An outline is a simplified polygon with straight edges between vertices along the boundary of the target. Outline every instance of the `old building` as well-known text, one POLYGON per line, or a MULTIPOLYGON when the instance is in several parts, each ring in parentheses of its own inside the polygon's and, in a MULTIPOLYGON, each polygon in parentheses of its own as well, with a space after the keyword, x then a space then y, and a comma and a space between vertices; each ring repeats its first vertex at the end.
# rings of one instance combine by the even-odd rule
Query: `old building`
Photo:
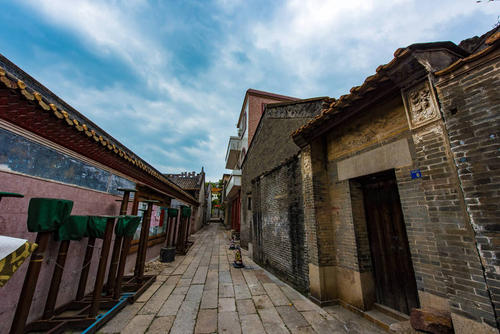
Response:
POLYGON ((364 83, 332 103, 316 118, 293 133, 293 139, 301 149, 300 157, 310 296, 320 304, 338 302, 363 311, 380 310, 390 314, 392 309, 407 315, 413 307, 432 307, 450 312, 456 333, 497 333, 500 310, 499 289, 499 218, 500 114, 500 50, 500 33, 495 30, 482 37, 466 41, 460 47, 450 42, 416 44, 397 50, 389 63, 378 67, 375 74, 367 78, 364 83))
MULTIPOLYGON (((196 199, 197 199, 200 204, 198 208, 194 208, 191 217, 190 233, 193 233, 199 230, 203 225, 207 223, 206 218, 207 203, 206 198, 205 175, 203 166, 200 173, 192 172, 185 172, 178 174, 164 174, 168 179, 177 185, 196 199)), ((172 207, 176 207, 182 204, 187 205, 183 202, 174 200, 172 203, 172 207)))
MULTIPOLYGON (((192 196, 170 181, 154 168, 87 118, 7 59, 0 55, 0 191, 23 194, 25 198, 5 198, 1 201, 0 222, 0 235, 24 239, 33 242, 37 233, 28 232, 27 221, 28 205, 31 199, 37 197, 66 199, 73 202, 71 215, 118 215, 123 194, 117 188, 133 188, 137 191, 129 208, 130 213, 140 215, 144 201, 155 200, 150 228, 146 235, 147 259, 157 257, 165 240, 165 224, 160 218, 164 209, 170 205, 170 201, 175 198, 195 207, 199 204, 192 196)), ((57 299, 57 307, 74 299, 82 266, 82 260, 87 246, 86 241, 71 241, 57 299)), ((43 313, 60 243, 51 238, 48 244, 30 311, 28 321, 39 318, 43 313)), ((6 333, 11 326, 29 261, 25 261, 0 291, 0 333, 6 333)), ((133 268, 137 252, 139 235, 136 231, 126 262, 126 272, 133 268)), ((97 265, 90 270, 86 292, 92 291, 92 283, 96 278, 97 265)), ((99 259, 99 249, 103 246, 102 238, 95 242, 94 263, 99 259)))
POLYGON ((303 212, 299 157, 299 149, 292 140, 289 133, 321 113, 322 105, 328 98, 320 98, 268 104, 258 124, 242 164, 241 207, 241 245, 248 248, 257 262, 265 266, 303 291, 307 291, 308 281, 307 253, 305 248, 303 212))
POLYGON ((226 168, 233 171, 228 181, 225 191, 225 207, 227 218, 226 223, 239 237, 240 229, 240 220, 242 208, 241 205, 241 165, 245 157, 247 151, 251 143, 263 112, 267 104, 272 103, 298 100, 295 98, 251 89, 247 89, 238 119, 237 126, 237 136, 230 136, 226 156, 226 168))

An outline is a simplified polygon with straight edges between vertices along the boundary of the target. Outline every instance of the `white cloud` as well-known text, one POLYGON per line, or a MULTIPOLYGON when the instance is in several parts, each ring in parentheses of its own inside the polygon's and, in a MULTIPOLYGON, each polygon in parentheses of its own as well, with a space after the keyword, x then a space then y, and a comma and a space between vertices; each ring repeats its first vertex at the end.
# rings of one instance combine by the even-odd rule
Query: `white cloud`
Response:
POLYGON ((432 41, 441 37, 443 29, 463 19, 470 19, 477 15, 491 15, 492 8, 499 9, 498 3, 477 4, 473 1, 458 2, 453 0, 434 1, 402 0, 385 1, 365 0, 331 0, 286 1, 265 12, 252 8, 253 2, 220 0, 205 15, 211 15, 214 24, 220 24, 222 31, 209 36, 211 48, 207 65, 180 78, 176 74, 174 66, 184 54, 175 54, 170 40, 165 38, 164 34, 174 35, 198 27, 197 22, 187 22, 168 13, 158 13, 148 1, 89 1, 40 0, 35 2, 26 2, 26 6, 35 11, 50 24, 72 33, 95 55, 125 63, 148 94, 144 94, 131 88, 132 82, 103 83, 102 87, 87 87, 78 77, 93 74, 83 73, 83 69, 75 69, 77 76, 68 78, 58 74, 67 64, 56 63, 48 65, 42 73, 40 80, 56 90, 58 94, 161 171, 170 172, 198 169, 204 164, 210 180, 216 180, 222 175, 228 137, 236 132, 235 127, 245 90, 251 88, 270 90, 277 93, 302 97, 327 95, 334 96, 346 92, 353 85, 360 84, 359 77, 372 74, 378 64, 391 58, 395 48, 417 42, 432 41), (148 19, 158 14, 165 16, 161 22, 148 19))
POLYGON ((259 22, 253 26, 252 32, 256 47, 267 51, 277 58, 282 60, 286 67, 300 78, 297 83, 309 82, 313 85, 319 76, 329 73, 351 70, 374 71, 377 65, 375 56, 381 52, 387 53, 388 59, 396 48, 419 42, 434 41, 448 24, 456 22, 479 13, 491 13, 492 6, 482 6, 473 1, 459 1, 454 0, 438 1, 397 0, 389 1, 359 0, 313 0, 307 1, 291 0, 279 9, 271 21, 259 22))

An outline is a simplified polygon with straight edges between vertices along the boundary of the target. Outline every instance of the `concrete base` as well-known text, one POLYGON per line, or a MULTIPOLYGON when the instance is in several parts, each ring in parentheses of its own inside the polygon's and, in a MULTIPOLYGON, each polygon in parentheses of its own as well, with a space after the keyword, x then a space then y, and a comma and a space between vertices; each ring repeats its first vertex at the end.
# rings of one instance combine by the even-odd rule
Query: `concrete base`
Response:
POLYGON ((336 271, 334 266, 319 266, 309 263, 309 275, 310 293, 311 299, 320 304, 332 301, 337 299, 336 286, 336 271))
POLYGON ((362 310, 366 310, 371 309, 376 300, 375 291, 375 284, 373 278, 373 274, 370 272, 361 273, 347 268, 337 267, 337 280, 338 298, 353 306, 354 306, 362 310))
POLYGON ((308 298, 317 305, 321 307, 328 306, 336 305, 340 303, 339 302, 337 299, 333 300, 319 300, 310 294, 309 293, 308 298))
POLYGON ((334 302, 338 300, 362 310, 366 310, 371 308, 375 302, 375 289, 372 272, 361 273, 351 269, 335 266, 319 266, 309 263, 310 298, 317 304, 322 305, 334 302))
POLYGON ((448 299, 423 291, 418 291, 420 306, 423 308, 434 308, 436 309, 450 312, 450 308, 449 304, 448 299))

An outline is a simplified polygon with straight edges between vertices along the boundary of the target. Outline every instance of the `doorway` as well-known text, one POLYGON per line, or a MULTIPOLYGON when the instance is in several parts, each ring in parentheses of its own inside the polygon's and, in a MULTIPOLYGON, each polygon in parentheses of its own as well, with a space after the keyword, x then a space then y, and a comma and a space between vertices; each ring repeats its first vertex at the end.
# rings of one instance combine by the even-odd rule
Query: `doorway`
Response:
POLYGON ((364 207, 375 283, 376 299, 378 303, 409 315, 412 308, 418 307, 418 297, 415 277, 403 215, 394 169, 383 172, 366 176, 355 180, 362 185, 364 207))

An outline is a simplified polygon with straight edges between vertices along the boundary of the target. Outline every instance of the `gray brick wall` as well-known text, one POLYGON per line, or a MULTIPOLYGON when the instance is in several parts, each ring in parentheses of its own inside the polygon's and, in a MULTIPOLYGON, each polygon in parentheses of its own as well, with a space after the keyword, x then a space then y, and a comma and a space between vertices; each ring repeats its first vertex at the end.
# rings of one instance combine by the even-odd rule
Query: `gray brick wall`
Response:
MULTIPOLYGON (((419 288, 426 290, 434 289, 440 292, 442 283, 445 284, 446 293, 452 312, 495 326, 495 319, 482 269, 481 262, 475 245, 473 232, 470 225, 458 179, 457 170, 451 158, 451 153, 445 129, 441 120, 426 127, 413 131, 413 140, 416 154, 415 165, 423 172, 421 181, 416 182, 417 188, 411 193, 405 192, 409 196, 424 195, 420 199, 409 201, 405 195, 403 208, 406 219, 418 230, 413 230, 414 244, 421 251, 415 261, 415 267, 419 288), (411 214, 404 211, 420 202, 425 204, 427 211, 424 215, 411 214), (421 217, 425 219, 421 224, 412 219, 421 217), (422 251, 425 246, 430 247, 426 252, 422 251), (437 254, 433 254, 434 246, 437 250, 437 254), (422 232, 417 229, 423 227, 422 232)), ((400 189, 404 182, 413 182, 408 179, 409 174, 399 173, 401 178, 400 189)))
POLYGON ((470 68, 463 72, 452 77, 444 78, 438 83, 437 90, 449 138, 453 161, 458 171, 458 175, 467 210, 473 230, 474 240, 467 239, 468 243, 477 245, 485 273, 486 281, 489 291, 486 291, 481 271, 481 263, 476 263, 474 271, 455 283, 468 287, 464 295, 470 297, 469 304, 479 303, 478 308, 482 310, 491 296, 497 319, 497 326, 500 321, 500 178, 500 62, 497 57, 470 68))
POLYGON ((299 149, 292 140, 290 133, 320 113, 323 101, 322 99, 316 99, 314 100, 308 100, 292 103, 272 105, 267 106, 264 114, 258 126, 242 167, 241 230, 240 236, 242 246, 246 247, 252 236, 252 212, 247 210, 248 206, 247 200, 252 188, 251 181, 256 177, 280 165, 286 160, 298 153, 299 149))
POLYGON ((253 243, 255 255, 254 259, 265 267, 303 292, 308 291, 309 284, 308 275, 308 265, 303 214, 302 186, 300 174, 300 164, 297 156, 291 160, 258 178, 253 184, 252 193, 254 200, 254 206, 253 210, 255 231, 253 243))

